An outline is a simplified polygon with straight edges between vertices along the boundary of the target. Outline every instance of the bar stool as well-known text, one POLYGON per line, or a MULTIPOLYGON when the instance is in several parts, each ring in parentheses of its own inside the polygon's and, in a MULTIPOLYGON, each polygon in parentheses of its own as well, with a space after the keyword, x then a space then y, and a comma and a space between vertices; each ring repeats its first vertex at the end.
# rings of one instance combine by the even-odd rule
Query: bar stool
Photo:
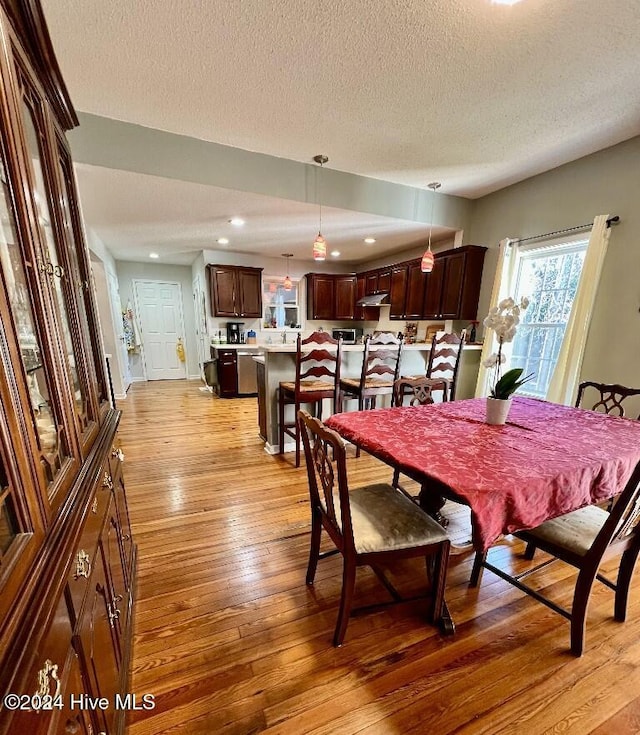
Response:
MULTIPOLYGON (((372 336, 365 338, 362 368, 360 378, 344 378, 340 379, 338 411, 342 413, 345 400, 358 399, 358 410, 366 410, 376 408, 376 400, 378 395, 391 395, 393 404, 393 390, 394 382, 398 379, 403 341, 402 337, 389 332, 381 332, 372 336)), ((360 456, 360 448, 356 448, 356 456, 360 456)))
POLYGON ((296 456, 295 466, 300 467, 300 429, 296 418, 302 404, 311 404, 318 418, 322 419, 322 403, 324 399, 333 399, 333 412, 335 413, 339 404, 340 369, 342 340, 335 340, 326 332, 316 331, 304 340, 298 333, 296 355, 296 370, 295 381, 280 382, 278 399, 279 411, 279 453, 283 453, 285 434, 294 439, 296 456), (295 407, 293 418, 289 423, 285 422, 285 408, 288 404, 295 407))
POLYGON ((443 401, 454 401, 457 382, 459 367, 463 344, 462 339, 455 333, 439 332, 433 337, 425 376, 402 376, 410 378, 426 378, 427 382, 431 381, 432 390, 443 390, 443 401))

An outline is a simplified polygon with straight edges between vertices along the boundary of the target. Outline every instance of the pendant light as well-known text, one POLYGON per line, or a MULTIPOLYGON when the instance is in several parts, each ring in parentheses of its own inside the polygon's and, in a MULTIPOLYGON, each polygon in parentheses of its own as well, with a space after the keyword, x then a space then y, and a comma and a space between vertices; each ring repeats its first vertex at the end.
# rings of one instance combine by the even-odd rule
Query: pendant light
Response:
POLYGON ((287 274, 284 280, 283 287, 285 291, 292 291, 292 281, 289 275, 289 258, 293 257, 293 254, 287 253, 289 254, 282 254, 282 257, 285 257, 287 260, 287 274))
POLYGON ((319 215, 319 229, 318 234, 313 244, 313 257, 314 261, 324 261, 326 257, 326 242, 321 232, 322 226, 322 168, 324 164, 328 162, 328 157, 324 155, 318 155, 314 156, 313 160, 320 165, 320 171, 318 187, 319 215))
POLYGON ((433 182, 426 185, 432 190, 431 201, 431 212, 429 224, 429 230, 428 247, 423 256, 421 262, 421 272, 428 273, 433 270, 434 262, 434 256, 431 250, 431 244, 432 230, 434 211, 435 191, 441 187, 441 183, 437 182, 433 182))

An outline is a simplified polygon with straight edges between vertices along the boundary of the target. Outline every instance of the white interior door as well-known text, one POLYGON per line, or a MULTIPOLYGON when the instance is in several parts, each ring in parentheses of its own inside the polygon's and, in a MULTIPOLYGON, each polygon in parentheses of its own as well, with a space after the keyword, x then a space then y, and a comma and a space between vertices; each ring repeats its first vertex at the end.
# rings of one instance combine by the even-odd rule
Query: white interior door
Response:
POLYGON ((186 378, 186 364, 178 358, 177 350, 178 340, 181 339, 186 351, 182 305, 181 285, 176 282, 169 282, 134 280, 134 295, 142 343, 142 352, 147 380, 182 379, 186 378))
POLYGON ((114 327, 115 345, 115 359, 122 378, 122 386, 125 393, 131 383, 131 377, 129 365, 129 358, 125 342, 123 327, 122 308, 117 277, 110 269, 106 268, 104 270, 107 282, 111 312, 114 327))

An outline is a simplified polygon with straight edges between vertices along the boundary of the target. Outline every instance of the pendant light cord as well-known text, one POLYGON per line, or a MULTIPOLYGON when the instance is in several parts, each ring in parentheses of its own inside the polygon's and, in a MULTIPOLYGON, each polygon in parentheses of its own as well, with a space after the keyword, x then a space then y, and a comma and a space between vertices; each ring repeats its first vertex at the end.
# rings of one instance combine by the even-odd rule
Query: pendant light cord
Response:
POLYGON ((431 201, 431 209, 430 222, 428 242, 428 250, 431 251, 431 245, 432 233, 433 221, 435 198, 435 191, 441 187, 441 184, 438 182, 433 182, 428 184, 428 188, 432 190, 431 201))
POLYGON ((320 165, 319 186, 319 234, 322 230, 322 180, 323 176, 322 172, 323 168, 323 164, 321 161, 320 165))

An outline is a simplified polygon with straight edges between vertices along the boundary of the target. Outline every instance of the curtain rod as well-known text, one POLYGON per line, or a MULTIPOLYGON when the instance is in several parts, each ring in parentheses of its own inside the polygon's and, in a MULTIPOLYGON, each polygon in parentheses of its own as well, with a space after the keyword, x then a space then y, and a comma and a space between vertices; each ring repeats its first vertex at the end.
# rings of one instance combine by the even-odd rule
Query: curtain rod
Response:
MULTIPOLYGON (((520 243, 536 239, 539 239, 553 236, 582 230, 589 229, 593 226, 593 223, 589 223, 560 230, 517 239, 517 242, 520 243)), ((607 227, 611 227, 612 224, 618 223, 620 219, 618 215, 614 215, 606 220, 607 227)))

